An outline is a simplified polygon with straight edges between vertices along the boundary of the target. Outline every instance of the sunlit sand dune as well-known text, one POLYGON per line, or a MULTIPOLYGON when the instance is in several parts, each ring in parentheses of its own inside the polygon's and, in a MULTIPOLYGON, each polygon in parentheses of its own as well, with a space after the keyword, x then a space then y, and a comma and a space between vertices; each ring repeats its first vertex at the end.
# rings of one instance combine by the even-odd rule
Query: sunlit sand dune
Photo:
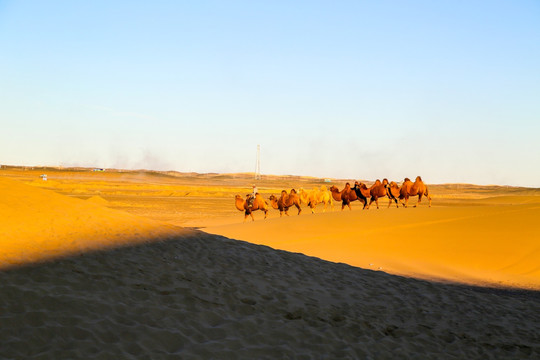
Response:
POLYGON ((0 267, 27 263, 104 247, 117 246, 176 234, 180 229, 144 218, 102 207, 104 199, 94 198, 83 200, 71 198, 23 184, 17 181, 0 177, 0 246, 2 250, 0 254, 0 267))
POLYGON ((540 202, 538 197, 502 198, 488 200, 494 205, 466 206, 375 209, 337 212, 304 216, 293 216, 249 223, 208 227, 205 231, 289 251, 298 252, 337 262, 342 262, 359 267, 377 269, 397 274, 432 279, 438 279, 486 285, 494 285, 540 289, 540 202))
MULTIPOLYGON (((242 223, 243 214, 233 209, 220 219, 234 223, 205 229, 231 238, 177 227, 110 208, 119 199, 112 196, 84 193, 85 201, 0 177, 0 209, 2 258, 0 302, 0 358, 164 358, 267 359, 286 358, 393 359, 397 358, 536 359, 540 356, 540 296, 538 291, 498 289, 439 283, 391 275, 387 271, 428 278, 535 288, 537 284, 537 229, 538 202, 524 198, 487 205, 424 208, 339 211, 280 218, 275 214, 264 222, 258 213, 257 221, 242 223), (244 238, 290 252, 237 240, 244 238), (300 252, 335 262, 331 262, 291 252, 300 252), (367 267, 363 269, 338 262, 367 267)), ((123 196, 120 200, 131 204, 128 209, 151 214, 162 199, 123 196)), ((170 199, 166 202, 177 212, 180 206, 170 199)), ((213 222, 202 216, 199 226, 213 222)), ((226 199, 232 209, 234 199, 226 199)))

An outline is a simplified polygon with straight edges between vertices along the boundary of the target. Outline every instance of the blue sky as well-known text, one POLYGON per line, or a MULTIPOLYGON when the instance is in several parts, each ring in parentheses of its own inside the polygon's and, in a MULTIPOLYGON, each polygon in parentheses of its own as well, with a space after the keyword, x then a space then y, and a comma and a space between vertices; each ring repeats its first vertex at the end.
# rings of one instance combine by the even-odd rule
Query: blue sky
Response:
POLYGON ((56 165, 209 172, 254 172, 257 144, 261 144, 261 170, 263 174, 288 174, 372 180, 385 177, 395 180, 421 175, 427 183, 459 182, 540 187, 540 1, 339 1, 190 1, 0 1, 0 163, 16 165, 56 165))

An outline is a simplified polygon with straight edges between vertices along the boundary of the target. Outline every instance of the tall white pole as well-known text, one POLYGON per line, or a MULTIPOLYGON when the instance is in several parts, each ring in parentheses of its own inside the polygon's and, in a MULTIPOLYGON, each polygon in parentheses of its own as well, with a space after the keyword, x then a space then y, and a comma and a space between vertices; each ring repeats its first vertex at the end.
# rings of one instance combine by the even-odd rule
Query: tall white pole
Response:
POLYGON ((255 179, 259 180, 260 178, 261 180, 260 165, 260 145, 257 145, 257 157, 256 162, 255 179))

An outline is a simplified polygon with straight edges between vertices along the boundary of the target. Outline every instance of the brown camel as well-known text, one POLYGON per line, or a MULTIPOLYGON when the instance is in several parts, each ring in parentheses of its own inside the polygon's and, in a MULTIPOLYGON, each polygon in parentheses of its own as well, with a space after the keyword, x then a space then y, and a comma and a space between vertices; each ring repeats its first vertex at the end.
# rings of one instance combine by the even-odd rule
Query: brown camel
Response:
POLYGON ((371 197, 371 190, 373 186, 368 188, 366 184, 356 181, 355 180, 355 184, 353 188, 359 200, 360 201, 364 203, 363 209, 366 209, 368 203, 367 199, 371 197))
POLYGON ((266 202, 262 196, 258 193, 257 193, 251 207, 249 205, 249 201, 252 197, 252 194, 248 194, 244 200, 241 195, 235 195, 235 204, 236 208, 240 211, 244 211, 245 215, 244 222, 245 222, 248 216, 251 216, 253 222, 254 221, 254 217, 252 212, 258 210, 262 210, 266 216, 264 218, 266 219, 268 211, 268 206, 266 202))
POLYGON ((336 186, 332 186, 330 189, 332 196, 335 201, 341 201, 342 203, 342 211, 347 205, 351 211, 352 209, 350 202, 351 204, 351 202, 359 199, 356 192, 350 187, 350 183, 347 182, 344 189, 340 192, 336 186))
POLYGON ((336 186, 332 185, 329 190, 330 190, 333 200, 338 202, 342 201, 341 193, 336 186))
POLYGON ((420 176, 417 176, 414 183, 409 179, 405 178, 403 183, 400 189, 400 197, 399 195, 400 200, 405 200, 405 202, 402 201, 403 206, 407 208, 409 197, 412 196, 418 196, 418 202, 414 207, 419 205, 423 196, 427 197, 429 202, 429 207, 431 207, 431 197, 428 192, 427 186, 423 182, 420 176))
POLYGON ((393 200, 395 203, 397 208, 399 208, 398 201, 400 197, 400 188, 397 184, 397 183, 393 181, 386 185, 386 190, 389 201, 388 207, 390 207, 390 206, 393 200))
POLYGON ((288 195, 286 190, 282 190, 279 200, 276 196, 272 195, 270 197, 271 204, 274 209, 278 209, 280 212, 280 218, 285 212, 285 215, 289 216, 288 211, 289 207, 295 206, 298 210, 298 215, 300 215, 301 211, 300 203, 300 199, 298 195, 295 190, 296 189, 292 189, 288 195))
MULTIPOLYGON (((377 209, 379 209, 378 198, 387 196, 387 191, 386 187, 388 184, 388 180, 385 178, 382 183, 378 178, 375 182, 369 189, 370 194, 371 198, 368 205, 367 204, 367 209, 369 209, 372 203, 375 202, 377 207, 377 209)), ((391 200, 390 198, 390 202, 391 204, 391 200)))

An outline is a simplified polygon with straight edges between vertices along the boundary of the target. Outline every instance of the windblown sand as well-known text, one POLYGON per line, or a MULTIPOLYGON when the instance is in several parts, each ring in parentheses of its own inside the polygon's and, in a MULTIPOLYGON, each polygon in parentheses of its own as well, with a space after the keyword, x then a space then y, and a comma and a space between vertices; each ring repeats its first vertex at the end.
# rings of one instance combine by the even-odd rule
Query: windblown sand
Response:
MULTIPOLYGON (((539 204, 535 196, 478 200, 476 204, 410 209, 377 209, 309 214, 306 207, 302 215, 281 218, 274 212, 266 221, 257 213, 255 222, 242 223, 243 215, 234 209, 215 218, 204 216, 184 220, 206 231, 184 229, 146 216, 120 211, 120 199, 112 207, 113 196, 94 194, 82 200, 24 184, 29 181, 0 178, 1 247, 0 338, 0 358, 181 358, 252 359, 256 358, 445 359, 536 359, 540 357, 540 291, 538 277, 539 229, 537 224, 539 204), (387 273, 421 276, 422 280, 387 273), (506 288, 471 286, 482 283, 506 288), (425 280, 437 278, 447 283, 425 280)), ((168 217, 161 202, 157 217, 168 217)))

